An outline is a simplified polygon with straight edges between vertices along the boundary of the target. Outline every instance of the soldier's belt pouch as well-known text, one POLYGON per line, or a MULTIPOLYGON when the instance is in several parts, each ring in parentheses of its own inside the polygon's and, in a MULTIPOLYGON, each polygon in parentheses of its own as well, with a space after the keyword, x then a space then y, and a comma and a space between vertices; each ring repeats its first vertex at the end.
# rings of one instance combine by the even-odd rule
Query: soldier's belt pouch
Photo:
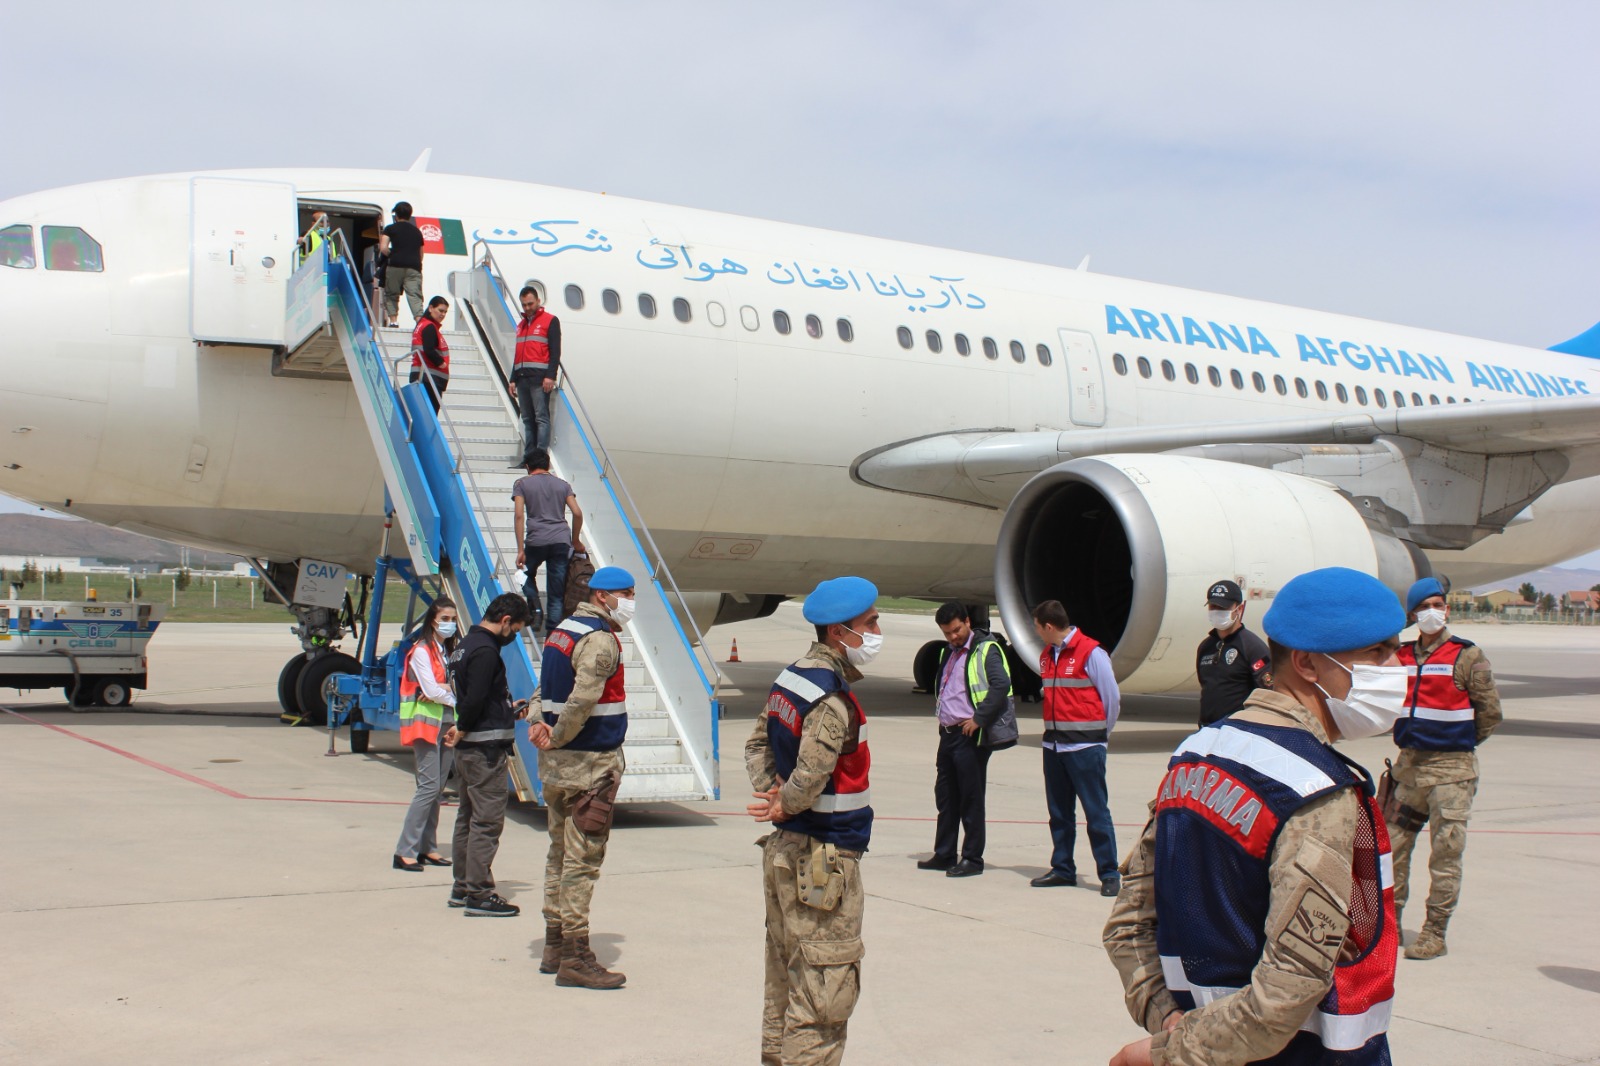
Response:
POLYGON ((614 814, 615 801, 620 785, 620 776, 611 771, 600 784, 580 794, 573 807, 573 820, 580 830, 589 834, 604 832, 611 826, 614 814))
POLYGON ((1392 761, 1385 758, 1385 769, 1380 776, 1377 789, 1377 799, 1383 818, 1388 824, 1409 832, 1417 832, 1426 824, 1427 815, 1401 802, 1392 772, 1392 761))
POLYGON ((838 905, 845 889, 845 876, 836 845, 812 839, 809 851, 797 870, 798 899, 805 905, 824 911, 833 911, 838 905))

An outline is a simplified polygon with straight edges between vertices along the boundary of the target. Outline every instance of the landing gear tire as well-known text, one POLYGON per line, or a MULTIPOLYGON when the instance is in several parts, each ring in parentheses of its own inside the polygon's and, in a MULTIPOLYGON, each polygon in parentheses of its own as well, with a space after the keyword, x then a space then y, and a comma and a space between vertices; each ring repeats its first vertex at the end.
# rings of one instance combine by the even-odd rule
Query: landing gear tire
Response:
POLYGON ((298 697, 298 685, 299 679, 306 666, 308 661, 302 653, 287 661, 280 674, 277 687, 278 697, 285 721, 301 717, 302 713, 298 697))
POLYGON ((360 672, 360 662, 351 656, 337 652, 329 652, 307 661, 298 679, 296 691, 299 706, 307 722, 317 725, 325 725, 327 721, 327 701, 333 690, 334 677, 339 674, 356 674, 360 672))
POLYGON ((948 645, 943 641, 931 641, 926 643, 918 650, 913 663, 913 674, 915 691, 925 693, 933 693, 941 653, 948 645))
POLYGON ((95 686, 92 702, 98 706, 118 708, 127 706, 131 701, 131 688, 123 681, 113 678, 101 679, 95 686))

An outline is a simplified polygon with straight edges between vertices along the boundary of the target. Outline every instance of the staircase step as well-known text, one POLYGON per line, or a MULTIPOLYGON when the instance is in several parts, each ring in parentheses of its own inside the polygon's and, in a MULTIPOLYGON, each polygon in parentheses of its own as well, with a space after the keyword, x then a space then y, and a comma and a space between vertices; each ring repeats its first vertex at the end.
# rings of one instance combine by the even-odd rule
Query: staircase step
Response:
POLYGON ((675 737, 642 737, 634 739, 631 730, 624 747, 625 759, 629 766, 651 767, 660 766, 682 765, 682 745, 675 737))

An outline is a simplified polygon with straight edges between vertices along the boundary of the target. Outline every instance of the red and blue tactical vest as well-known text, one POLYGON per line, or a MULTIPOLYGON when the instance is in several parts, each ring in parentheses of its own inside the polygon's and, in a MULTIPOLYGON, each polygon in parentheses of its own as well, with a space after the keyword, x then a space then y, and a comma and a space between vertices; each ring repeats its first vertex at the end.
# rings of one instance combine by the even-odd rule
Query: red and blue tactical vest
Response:
POLYGON ((779 829, 808 835, 846 850, 867 851, 873 818, 869 782, 870 756, 865 713, 843 677, 831 669, 791 666, 781 673, 772 688, 766 705, 768 742, 775 761, 778 775, 787 780, 796 767, 804 720, 828 695, 841 694, 852 715, 850 738, 842 748, 832 775, 811 808, 776 824, 779 829))
POLYGON ((555 317, 542 305, 531 318, 524 316, 517 325, 513 373, 524 369, 548 372, 550 364, 550 353, 548 335, 550 325, 555 317))
POLYGON ((617 643, 619 659, 588 719, 573 739, 565 745, 565 750, 592 751, 610 751, 621 747, 625 739, 628 725, 624 671, 620 656, 621 644, 604 618, 584 615, 567 617, 552 630, 543 647, 541 671, 541 698, 544 707, 543 720, 554 728, 575 685, 576 676, 571 657, 579 642, 585 639, 610 639, 617 643))
POLYGON ((1404 643, 1398 651, 1398 659, 1410 672, 1410 685, 1407 697, 1408 716, 1399 720, 1394 727, 1394 738, 1399 747, 1435 751, 1473 751, 1476 746, 1475 713, 1467 693, 1456 686, 1454 675, 1460 654, 1473 643, 1453 635, 1418 663, 1416 642, 1404 643))
POLYGON ((427 369, 432 375, 449 377, 449 350, 442 329, 431 317, 425 315, 417 321, 413 331, 411 354, 412 358, 411 365, 413 369, 427 369), (423 328, 433 324, 438 330, 438 357, 440 361, 437 366, 427 363, 424 354, 423 328))
POLYGON ((1304 935, 1307 958, 1337 953, 1333 985, 1282 1051, 1259 1062, 1303 1066, 1387 1066, 1391 1061, 1387 1039, 1399 938, 1393 901, 1393 876, 1388 835, 1367 773, 1302 729, 1264 725, 1231 718, 1202 729, 1185 740, 1170 761, 1157 798, 1154 878, 1158 947, 1166 985, 1183 1010, 1203 1006, 1246 987, 1267 943, 1265 928, 1270 902, 1270 858, 1281 824, 1307 803, 1345 788, 1355 788, 1361 807, 1352 862, 1353 885, 1348 914, 1350 926, 1342 945, 1317 940, 1317 929, 1292 926, 1286 935, 1304 935))
POLYGON ((1045 739, 1065 743, 1107 743, 1108 727, 1106 710, 1099 694, 1086 672, 1087 657, 1100 645, 1080 629, 1075 629, 1058 655, 1053 654, 1053 647, 1046 647, 1040 655, 1040 673, 1043 685, 1042 714, 1046 730, 1045 739))

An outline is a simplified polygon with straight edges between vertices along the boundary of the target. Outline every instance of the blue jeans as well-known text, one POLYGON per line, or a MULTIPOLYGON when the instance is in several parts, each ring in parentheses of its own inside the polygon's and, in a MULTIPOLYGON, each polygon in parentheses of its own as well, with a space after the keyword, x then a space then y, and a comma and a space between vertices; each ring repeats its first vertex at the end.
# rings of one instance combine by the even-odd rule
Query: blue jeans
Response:
POLYGON ((542 376, 524 374, 513 377, 524 428, 522 457, 525 462, 535 447, 548 449, 550 438, 549 394, 544 391, 542 376))
POLYGON ((544 624, 546 632, 551 630, 562 620, 568 568, 572 549, 569 543, 524 546, 527 577, 523 591, 530 606, 538 604, 539 590, 534 576, 538 568, 543 563, 546 573, 546 606, 544 624))
POLYGON ((1059 753, 1048 748, 1043 749, 1045 790, 1053 845, 1051 871, 1062 876, 1075 876, 1076 803, 1081 802, 1098 874, 1102 881, 1118 879, 1119 875, 1114 829, 1109 811, 1105 776, 1107 749, 1102 744, 1076 751, 1059 753))

